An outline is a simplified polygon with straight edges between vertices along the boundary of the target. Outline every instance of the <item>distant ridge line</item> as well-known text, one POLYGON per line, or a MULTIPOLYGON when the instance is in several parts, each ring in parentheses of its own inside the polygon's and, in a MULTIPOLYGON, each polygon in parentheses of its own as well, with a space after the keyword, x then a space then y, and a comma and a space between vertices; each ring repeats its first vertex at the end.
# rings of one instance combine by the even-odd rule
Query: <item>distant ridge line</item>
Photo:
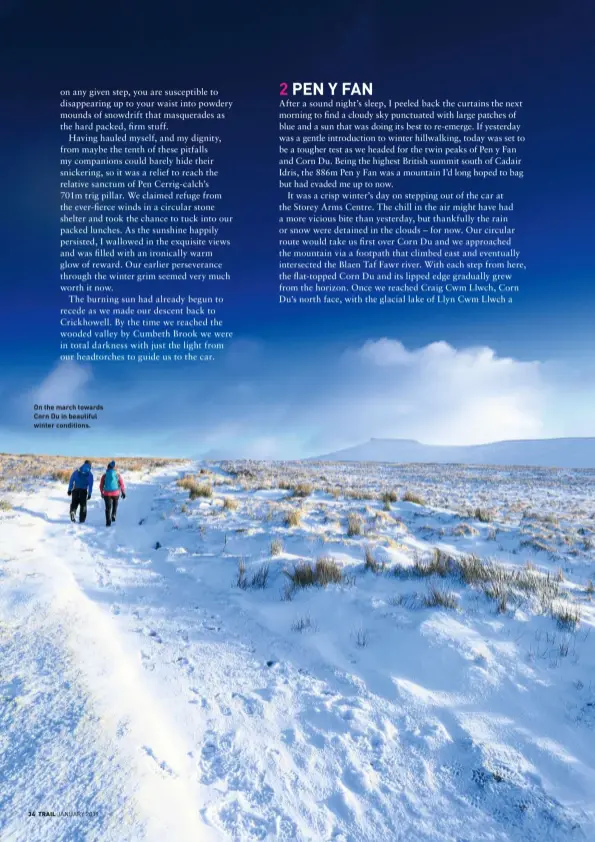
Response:
POLYGON ((463 445, 427 445, 412 439, 387 439, 373 438, 366 442, 316 457, 316 461, 343 461, 405 463, 438 463, 449 464, 563 468, 595 468, 595 437, 560 437, 548 439, 527 439, 505 440, 485 444, 463 445))

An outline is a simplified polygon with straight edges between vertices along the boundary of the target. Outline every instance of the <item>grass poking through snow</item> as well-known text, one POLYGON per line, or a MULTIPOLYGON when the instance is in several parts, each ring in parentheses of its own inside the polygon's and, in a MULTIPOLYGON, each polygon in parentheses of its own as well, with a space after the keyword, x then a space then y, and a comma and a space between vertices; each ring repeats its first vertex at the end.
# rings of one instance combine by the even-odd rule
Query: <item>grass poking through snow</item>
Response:
POLYGON ((295 588, 304 588, 316 585, 324 587, 330 584, 337 584, 343 582, 343 573, 338 563, 330 556, 320 556, 314 564, 306 561, 296 563, 292 570, 285 570, 284 573, 288 577, 295 588))
POLYGON ((349 513, 348 518, 347 533, 348 537, 364 536, 365 528, 364 519, 359 515, 355 513, 349 513))

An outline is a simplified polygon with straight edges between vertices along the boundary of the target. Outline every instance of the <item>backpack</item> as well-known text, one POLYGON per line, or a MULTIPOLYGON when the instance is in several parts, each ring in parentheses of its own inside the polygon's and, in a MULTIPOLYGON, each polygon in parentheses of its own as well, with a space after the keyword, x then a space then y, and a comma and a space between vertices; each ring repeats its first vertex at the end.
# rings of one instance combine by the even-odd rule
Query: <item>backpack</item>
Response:
POLYGON ((90 476, 90 470, 84 470, 80 468, 76 471, 74 482, 74 487, 77 489, 88 489, 90 476))
POLYGON ((119 490, 119 477, 117 473, 113 468, 106 470, 103 488, 104 492, 110 491, 111 492, 119 490))

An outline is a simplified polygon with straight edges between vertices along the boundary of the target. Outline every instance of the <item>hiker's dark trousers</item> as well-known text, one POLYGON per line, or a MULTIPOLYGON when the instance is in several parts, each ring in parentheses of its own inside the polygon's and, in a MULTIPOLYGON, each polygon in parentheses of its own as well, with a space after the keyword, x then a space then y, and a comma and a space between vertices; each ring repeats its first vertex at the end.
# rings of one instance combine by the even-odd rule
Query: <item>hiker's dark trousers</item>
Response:
POLYGON ((110 525, 111 523, 116 517, 119 499, 119 496, 104 496, 105 509, 106 521, 106 525, 110 525))
POLYGON ((81 523, 85 522, 87 513, 87 489, 75 489, 72 490, 71 499, 70 512, 76 515, 77 508, 80 506, 79 520, 81 523))

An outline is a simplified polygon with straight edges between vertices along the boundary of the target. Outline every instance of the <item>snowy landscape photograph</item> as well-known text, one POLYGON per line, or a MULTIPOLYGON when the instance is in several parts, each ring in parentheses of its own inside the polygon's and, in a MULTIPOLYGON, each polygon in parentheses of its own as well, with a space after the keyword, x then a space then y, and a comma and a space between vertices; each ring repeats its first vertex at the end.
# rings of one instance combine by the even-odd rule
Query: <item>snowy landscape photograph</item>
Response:
MULTIPOLYGON (((115 461, 127 489, 110 530, 105 527, 103 502, 93 489, 85 523, 68 521, 70 471, 83 458, 0 456, 0 575, 2 832, 5 839, 66 840, 338 840, 342 842, 588 840, 595 838, 595 650, 593 646, 595 553, 595 471, 585 469, 364 462, 227 460, 219 462, 143 459, 115 461)), ((97 487, 108 458, 89 458, 97 487)))

